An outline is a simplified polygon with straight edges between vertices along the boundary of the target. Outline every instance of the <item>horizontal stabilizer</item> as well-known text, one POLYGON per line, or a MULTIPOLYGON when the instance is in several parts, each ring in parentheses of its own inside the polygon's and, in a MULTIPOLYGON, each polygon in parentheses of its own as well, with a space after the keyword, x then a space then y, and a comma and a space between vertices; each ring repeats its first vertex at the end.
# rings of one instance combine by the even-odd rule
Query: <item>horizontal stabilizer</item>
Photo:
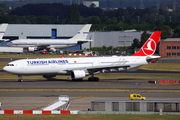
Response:
POLYGON ((160 56, 147 56, 146 61, 149 62, 153 63, 157 62, 158 59, 162 57, 160 56), (152 62, 153 60, 154 62, 152 62), (154 60, 155 60, 156 61, 154 61, 154 60))

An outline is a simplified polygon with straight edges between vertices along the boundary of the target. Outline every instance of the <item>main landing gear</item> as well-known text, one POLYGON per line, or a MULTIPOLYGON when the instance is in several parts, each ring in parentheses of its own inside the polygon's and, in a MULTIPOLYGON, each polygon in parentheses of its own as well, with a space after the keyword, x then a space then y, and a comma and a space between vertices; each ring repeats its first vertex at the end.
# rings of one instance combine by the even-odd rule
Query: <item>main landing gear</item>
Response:
POLYGON ((22 75, 18 75, 19 79, 18 82, 23 82, 22 77, 22 75))
POLYGON ((97 77, 90 77, 89 76, 88 81, 99 81, 99 78, 97 77))
POLYGON ((88 81, 99 81, 99 78, 98 77, 94 77, 94 74, 92 72, 91 77, 88 78, 88 81))

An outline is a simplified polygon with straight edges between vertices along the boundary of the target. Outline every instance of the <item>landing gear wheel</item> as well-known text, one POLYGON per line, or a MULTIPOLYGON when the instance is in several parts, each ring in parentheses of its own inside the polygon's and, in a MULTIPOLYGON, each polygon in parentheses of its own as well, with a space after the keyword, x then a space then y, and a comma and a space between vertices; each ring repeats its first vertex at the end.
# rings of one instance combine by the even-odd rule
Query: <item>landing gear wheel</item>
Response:
POLYGON ((99 81, 99 78, 97 77, 90 77, 89 76, 88 81, 99 81))
POLYGON ((21 79, 19 79, 18 82, 23 82, 23 80, 21 79))
POLYGON ((21 75, 18 75, 19 79, 18 82, 23 82, 22 77, 21 75))
POLYGON ((95 77, 94 81, 99 81, 99 78, 97 77, 95 77))
POLYGON ((88 81, 92 81, 94 80, 90 77, 89 76, 88 81))

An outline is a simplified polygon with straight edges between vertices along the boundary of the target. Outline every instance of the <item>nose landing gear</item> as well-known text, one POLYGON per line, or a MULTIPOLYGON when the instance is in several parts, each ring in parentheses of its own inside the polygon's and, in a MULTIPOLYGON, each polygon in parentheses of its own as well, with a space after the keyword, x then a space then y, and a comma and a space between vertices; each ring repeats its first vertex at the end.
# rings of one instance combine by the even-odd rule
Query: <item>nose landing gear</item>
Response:
POLYGON ((22 75, 18 75, 19 79, 18 82, 23 82, 22 77, 22 75))

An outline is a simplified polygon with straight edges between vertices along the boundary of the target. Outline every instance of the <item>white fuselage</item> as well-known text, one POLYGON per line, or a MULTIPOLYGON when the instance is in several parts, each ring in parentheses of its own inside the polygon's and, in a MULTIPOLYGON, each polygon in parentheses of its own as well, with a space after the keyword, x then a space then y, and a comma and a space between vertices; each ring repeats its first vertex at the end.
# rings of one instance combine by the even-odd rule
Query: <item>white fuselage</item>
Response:
MULTIPOLYGON (((112 66, 116 65, 117 66, 128 65, 130 66, 126 68, 128 69, 125 69, 121 67, 115 69, 115 70, 119 71, 124 70, 129 70, 133 68, 136 68, 142 65, 147 64, 148 64, 146 60, 147 57, 145 56, 121 56, 119 57, 116 56, 112 57, 94 57, 74 58, 60 58, 40 59, 26 59, 18 60, 11 62, 6 66, 2 69, 10 73, 18 75, 39 75, 54 74, 58 75, 59 74, 68 74, 68 71, 73 70, 85 70, 90 67, 97 67, 108 66, 112 66)), ((108 70, 113 71, 114 69, 110 70, 105 67, 104 70, 108 70)))
POLYGON ((19 39, 21 40, 16 40, 12 41, 6 45, 10 46, 8 47, 21 47, 25 48, 30 47, 36 47, 40 46, 38 47, 54 48, 66 48, 74 46, 78 44, 76 40, 60 39, 39 39, 41 40, 35 39, 19 39))

